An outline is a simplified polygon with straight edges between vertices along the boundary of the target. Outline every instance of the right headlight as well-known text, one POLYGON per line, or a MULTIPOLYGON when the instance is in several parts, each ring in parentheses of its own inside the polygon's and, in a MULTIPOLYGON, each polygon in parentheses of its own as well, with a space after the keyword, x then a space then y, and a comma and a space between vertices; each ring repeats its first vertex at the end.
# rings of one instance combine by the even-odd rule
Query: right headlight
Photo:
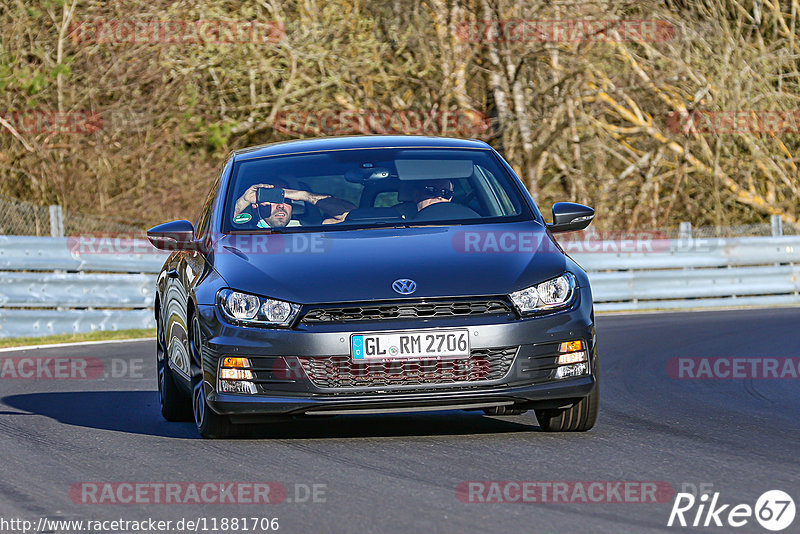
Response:
POLYGON ((548 310, 552 310, 568 306, 574 298, 576 283, 574 276, 568 272, 557 277, 524 289, 514 292, 509 295, 520 314, 525 314, 548 310))
POLYGON ((290 326, 300 309, 299 305, 276 299, 267 298, 228 289, 219 290, 217 298, 217 303, 224 316, 231 321, 243 324, 250 324, 268 326, 290 326))

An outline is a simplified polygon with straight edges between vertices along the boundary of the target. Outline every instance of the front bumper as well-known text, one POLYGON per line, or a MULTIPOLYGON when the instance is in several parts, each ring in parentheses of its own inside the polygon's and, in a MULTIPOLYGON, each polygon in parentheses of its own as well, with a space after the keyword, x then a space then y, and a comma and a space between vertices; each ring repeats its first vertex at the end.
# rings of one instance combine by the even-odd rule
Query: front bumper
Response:
POLYGON ((545 316, 525 318, 499 316, 375 321, 341 324, 299 325, 292 329, 266 329, 236 326, 225 322, 214 305, 198 307, 203 339, 203 365, 206 396, 210 408, 218 413, 231 416, 234 422, 257 421, 260 416, 356 413, 372 413, 442 409, 478 409, 486 407, 512 405, 516 408, 547 408, 568 406, 588 395, 596 385, 597 355, 590 290, 582 287, 572 308, 545 316), (303 373, 286 375, 271 373, 258 375, 269 378, 259 382, 257 394, 220 393, 216 390, 218 361, 226 355, 249 358, 265 370, 277 362, 293 361, 301 357, 307 361, 315 359, 349 358, 349 340, 352 333, 398 330, 423 330, 435 328, 468 328, 472 351, 514 349, 513 359, 504 373, 469 382, 420 384, 392 384, 321 387, 303 373), (583 339, 589 358, 589 374, 571 378, 555 379, 556 348, 560 342, 583 339))
POLYGON ((507 386, 490 389, 466 391, 452 390, 437 392, 395 393, 369 396, 351 395, 296 397, 250 396, 223 394, 217 394, 213 402, 208 400, 217 413, 240 416, 238 422, 257 421, 259 415, 326 415, 352 413, 406 412, 453 409, 478 409, 497 406, 512 406, 526 408, 552 408, 569 406, 589 394, 596 385, 595 376, 588 376, 564 380, 554 383, 513 387, 507 386))

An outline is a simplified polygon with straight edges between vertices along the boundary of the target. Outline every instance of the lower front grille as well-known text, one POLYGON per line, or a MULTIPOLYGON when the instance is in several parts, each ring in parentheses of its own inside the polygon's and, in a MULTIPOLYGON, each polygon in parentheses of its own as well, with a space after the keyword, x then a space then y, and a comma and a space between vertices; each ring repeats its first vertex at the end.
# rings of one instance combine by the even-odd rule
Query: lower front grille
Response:
POLYGON ((473 349, 469 358, 448 360, 397 360, 374 362, 355 362, 348 356, 334 356, 321 358, 299 357, 298 359, 308 377, 315 386, 324 389, 397 386, 409 385, 466 384, 500 379, 507 374, 517 353, 518 347, 506 347, 487 349, 473 349))

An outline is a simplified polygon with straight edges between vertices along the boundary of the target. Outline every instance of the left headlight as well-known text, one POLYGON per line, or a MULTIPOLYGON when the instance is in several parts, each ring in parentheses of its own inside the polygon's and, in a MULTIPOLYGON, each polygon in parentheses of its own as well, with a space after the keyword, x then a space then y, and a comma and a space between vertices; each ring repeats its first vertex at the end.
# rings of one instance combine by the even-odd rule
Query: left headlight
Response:
POLYGON ((217 305, 225 317, 231 321, 236 323, 269 326, 289 326, 297 315, 300 309, 299 305, 280 300, 268 298, 223 288, 217 295, 217 305))
POLYGON ((571 273, 567 273, 533 286, 511 293, 510 296, 518 311, 523 314, 556 309, 565 307, 571 303, 575 293, 576 282, 574 277, 571 273))

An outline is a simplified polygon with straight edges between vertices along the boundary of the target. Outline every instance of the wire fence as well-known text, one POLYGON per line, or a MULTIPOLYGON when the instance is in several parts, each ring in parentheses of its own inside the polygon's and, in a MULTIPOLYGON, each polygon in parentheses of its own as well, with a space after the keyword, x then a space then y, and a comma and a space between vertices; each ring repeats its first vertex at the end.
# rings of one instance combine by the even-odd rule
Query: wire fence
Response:
POLYGON ((0 234, 9 235, 20 235, 51 236, 51 226, 49 208, 26 202, 16 201, 4 197, 0 197, 0 234))
POLYGON ((76 235, 86 233, 113 233, 144 234, 144 228, 139 225, 122 223, 103 217, 88 215, 61 209, 61 206, 45 206, 0 195, 0 235, 9 235, 49 237, 58 237, 76 235))

